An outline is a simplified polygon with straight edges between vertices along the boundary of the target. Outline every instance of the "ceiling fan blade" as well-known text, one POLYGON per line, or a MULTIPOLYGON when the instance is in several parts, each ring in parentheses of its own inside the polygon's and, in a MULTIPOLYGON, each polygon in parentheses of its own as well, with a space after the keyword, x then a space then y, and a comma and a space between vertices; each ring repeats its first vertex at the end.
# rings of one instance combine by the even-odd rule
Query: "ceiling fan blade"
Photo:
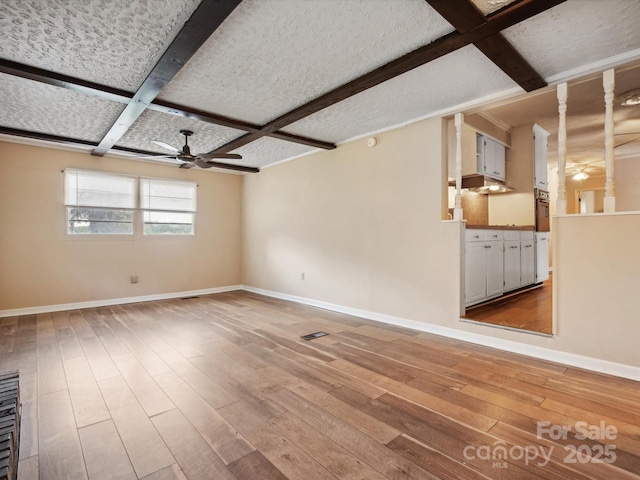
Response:
POLYGON ((210 153, 199 154, 198 157, 203 160, 218 159, 228 159, 241 160, 242 156, 238 154, 228 153, 222 153, 208 152, 210 153))
POLYGON ((180 153, 183 152, 179 149, 171 145, 161 141, 151 140, 151 142, 161 147, 176 153, 180 153))
POLYGON ((197 156, 193 163, 199 167, 202 168, 207 169, 212 167, 213 165, 210 164, 198 157, 197 156))

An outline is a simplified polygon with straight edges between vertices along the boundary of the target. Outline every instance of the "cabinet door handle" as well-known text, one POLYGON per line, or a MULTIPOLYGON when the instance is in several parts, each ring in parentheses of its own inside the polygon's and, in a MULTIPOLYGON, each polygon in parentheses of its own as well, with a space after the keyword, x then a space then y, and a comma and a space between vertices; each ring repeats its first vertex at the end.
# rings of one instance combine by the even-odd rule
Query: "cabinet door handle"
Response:
POLYGON ((478 239, 481 237, 478 235, 474 235, 473 239, 474 238, 478 239))

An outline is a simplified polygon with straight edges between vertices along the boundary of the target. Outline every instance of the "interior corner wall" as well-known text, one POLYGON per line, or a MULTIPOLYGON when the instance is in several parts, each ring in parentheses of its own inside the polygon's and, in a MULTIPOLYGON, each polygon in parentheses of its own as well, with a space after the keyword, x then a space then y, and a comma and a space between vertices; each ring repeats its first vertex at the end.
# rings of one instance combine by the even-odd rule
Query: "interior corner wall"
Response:
POLYGON ((615 182, 616 202, 616 211, 640 211, 640 157, 631 157, 629 158, 619 158, 615 160, 614 178, 615 182))
POLYGON ((437 323, 459 318, 459 265, 460 261, 459 222, 442 222, 442 120, 432 119, 377 135, 377 145, 370 149, 364 139, 264 169, 257 175, 244 177, 244 259, 243 276, 244 284, 256 288, 409 319, 437 323))
POLYGON ((241 281, 241 253, 242 179, 240 175, 181 169, 175 167, 108 157, 95 157, 85 153, 0 142, 0 310, 6 310, 184 292, 238 285, 241 281), (69 236, 66 232, 66 213, 63 203, 63 169, 68 167, 133 175, 198 181, 196 236, 146 237, 140 234, 130 237, 89 237, 69 236), (139 276, 139 284, 130 284, 130 275, 139 276))

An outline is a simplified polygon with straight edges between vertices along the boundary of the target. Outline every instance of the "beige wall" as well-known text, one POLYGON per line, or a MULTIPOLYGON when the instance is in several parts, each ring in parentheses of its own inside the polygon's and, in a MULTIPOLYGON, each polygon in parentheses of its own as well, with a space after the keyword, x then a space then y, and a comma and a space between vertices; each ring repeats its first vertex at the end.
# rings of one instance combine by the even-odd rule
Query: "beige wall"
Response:
POLYGON ((535 203, 533 190, 534 180, 534 161, 533 124, 514 128, 511 132, 511 149, 507 149, 506 184, 513 188, 514 192, 501 194, 489 195, 489 224, 500 225, 508 224, 530 226, 535 224, 535 203))
POLYGON ((113 158, 100 158, 81 153, 0 142, 0 310, 188 291, 240 284, 242 177, 235 175, 189 170, 113 158), (61 171, 66 167, 70 167, 156 177, 194 180, 198 182, 198 210, 195 237, 150 238, 139 235, 132 238, 101 237, 83 238, 67 236, 65 228, 65 209, 63 205, 63 175, 61 171), (134 274, 139 276, 139 284, 130 284, 129 277, 134 274))
POLYGON ((574 215, 555 218, 556 246, 554 277, 554 294, 556 301, 557 334, 559 342, 566 344, 576 353, 597 358, 605 357, 611 361, 640 366, 640 351, 637 346, 640 333, 636 302, 640 289, 640 250, 637 245, 640 237, 640 214, 627 214, 601 215, 574 215))
POLYGON ((616 211, 640 211, 640 157, 634 158, 616 159, 615 162, 614 176, 616 187, 616 211))
POLYGON ((368 148, 364 139, 327 151, 265 169, 259 175, 245 177, 244 200, 244 280, 247 285, 336 304, 413 319, 440 322, 459 317, 459 223, 442 222, 442 125, 440 120, 430 120, 379 135, 376 148, 368 148))

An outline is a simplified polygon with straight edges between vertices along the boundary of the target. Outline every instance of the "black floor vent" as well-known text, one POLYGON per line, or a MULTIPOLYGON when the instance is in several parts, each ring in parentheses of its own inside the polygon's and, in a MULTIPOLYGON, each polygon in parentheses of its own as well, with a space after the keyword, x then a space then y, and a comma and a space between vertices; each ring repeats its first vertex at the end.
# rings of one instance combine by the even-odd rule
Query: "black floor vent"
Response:
POLYGON ((19 377, 18 372, 11 373, 0 375, 0 480, 16 480, 17 476, 19 440, 20 412, 19 383, 19 377))
POLYGON ((182 297, 181 300, 185 300, 192 299, 201 298, 198 296, 190 296, 188 297, 182 297))
POLYGON ((324 332, 317 332, 309 334, 300 337, 303 339, 309 341, 320 337, 329 335, 328 333, 324 332))

